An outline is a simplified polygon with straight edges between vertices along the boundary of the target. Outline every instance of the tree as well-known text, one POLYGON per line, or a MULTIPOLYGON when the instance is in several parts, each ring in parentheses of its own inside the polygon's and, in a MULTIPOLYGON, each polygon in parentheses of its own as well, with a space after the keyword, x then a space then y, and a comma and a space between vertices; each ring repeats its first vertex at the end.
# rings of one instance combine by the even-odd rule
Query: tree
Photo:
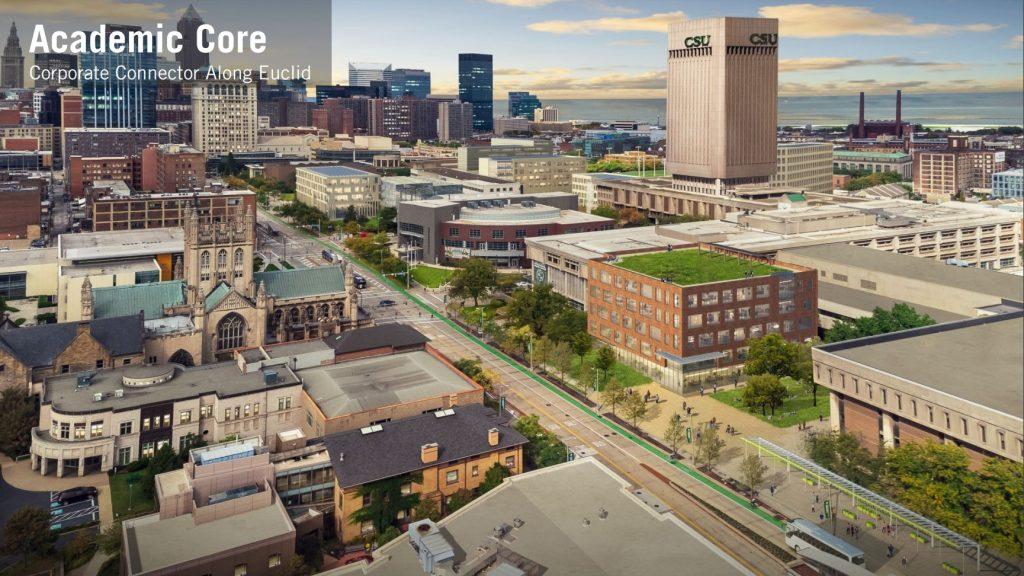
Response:
POLYGON ((619 218, 619 212, 609 205, 602 204, 593 209, 590 213, 594 215, 612 219, 618 222, 619 218))
POLYGON ((350 514, 350 523, 357 524, 368 521, 372 523, 376 534, 383 534, 388 527, 395 525, 399 511, 416 508, 420 500, 420 494, 413 492, 404 493, 402 487, 409 484, 422 482, 422 473, 416 472, 364 484, 357 489, 357 494, 370 502, 350 514))
POLYGON ((534 341, 533 350, 533 360, 537 366, 542 366, 547 363, 552 347, 553 349, 554 344, 548 337, 543 336, 534 341))
POLYGON ((626 388, 620 382, 613 378, 605 383, 604 387, 601 393, 601 400, 602 404, 611 406, 613 414, 616 414, 616 407, 624 402, 627 395, 626 388))
POLYGON ((481 495, 500 485, 507 477, 511 476, 511 473, 506 466, 499 463, 494 463, 485 473, 484 478, 478 489, 481 495))
POLYGON ((56 534, 50 530, 50 517, 49 512, 41 508, 25 506, 19 509, 10 516, 4 528, 4 550, 10 554, 20 554, 25 562, 32 555, 44 555, 48 553, 56 539, 56 534))
POLYGON ((614 350, 608 346, 602 346, 598 351, 594 363, 595 367, 601 371, 604 381, 608 381, 608 372, 614 367, 616 360, 616 356, 614 350))
POLYGON ((634 393, 626 395, 622 405, 625 417, 629 420, 635 429, 639 421, 645 419, 648 414, 648 404, 640 394, 634 393))
MULTIPOLYGON (((517 290, 509 298, 504 308, 505 318, 512 324, 518 326, 529 325, 536 335, 548 335, 547 329, 553 326, 551 321, 562 313, 572 308, 568 300, 563 296, 554 292, 551 285, 545 283, 537 285, 528 290, 517 290)), ((579 317, 563 316, 562 321, 579 322, 579 317)), ((586 320, 583 314, 583 326, 585 331, 586 320)), ((549 335, 553 341, 557 339, 549 335)))
POLYGON ((571 369, 573 357, 573 353, 569 345, 564 342, 557 342, 552 347, 549 356, 554 367, 559 373, 559 378, 564 384, 565 380, 565 374, 571 369))
POLYGON ((97 535, 92 529, 81 529, 76 532, 74 537, 64 548, 61 552, 63 557, 69 561, 78 558, 82 558, 89 557, 94 552, 97 545, 97 535))
POLYGON ((935 324, 934 319, 927 315, 918 313, 914 307, 904 303, 897 303, 888 311, 878 307, 874 309, 871 316, 858 318, 851 321, 837 320, 832 329, 828 330, 825 335, 825 342, 830 343, 921 327, 935 324))
POLYGON ((14 387, 3 390, 0 394, 0 412, 3 416, 0 420, 0 451, 12 459, 22 455, 28 453, 31 442, 31 429, 38 424, 38 416, 33 397, 27 395, 24 389, 14 387))
POLYGON ((769 375, 753 376, 753 378, 765 378, 763 397, 770 410, 772 418, 774 417, 776 408, 782 407, 785 401, 789 396, 789 390, 780 380, 769 375))
POLYGON ((394 228, 394 222, 397 217, 397 208, 393 207, 383 207, 378 214, 378 220, 380 224, 380 229, 383 231, 387 231, 394 228))
POLYGON ((721 455, 721 451, 725 444, 725 441, 719 438, 717 428, 713 426, 706 426, 701 433, 695 440, 695 451, 694 455, 695 463, 698 467, 701 467, 701 463, 708 468, 712 467, 714 463, 721 455))
POLYGON ((746 484, 751 495, 758 490, 760 486, 764 481, 768 468, 763 462, 759 456, 755 454, 750 454, 743 459, 740 464, 740 474, 743 481, 746 484))
POLYGON ((471 491, 462 487, 449 497, 446 506, 448 513, 452 513, 463 507, 472 501, 473 495, 471 491))
POLYGON ((383 532, 378 533, 375 542, 378 547, 382 546, 392 540, 401 536, 400 530, 394 525, 390 525, 385 528, 383 532))
POLYGON ((582 370, 585 356, 591 351, 593 344, 593 337, 586 331, 576 332, 569 342, 570 347, 573 353, 580 358, 580 364, 582 370))
POLYGON ((122 529, 120 521, 116 521, 107 528, 100 531, 97 537, 96 542, 100 550, 105 554, 109 556, 115 556, 120 555, 122 544, 122 529))
POLYGON ((537 469, 564 462, 567 458, 567 450, 564 444, 552 433, 541 426, 538 415, 534 414, 521 417, 514 423, 514 428, 530 441, 524 447, 524 458, 530 469, 537 469))
POLYGON ((149 460, 145 470, 143 473, 141 487, 143 494, 150 498, 155 497, 155 479, 157 475, 180 468, 182 463, 178 456, 168 444, 163 444, 154 454, 149 460))
POLYGON ((672 457, 678 456, 678 448, 685 436, 685 428, 683 425, 681 414, 675 413, 671 418, 664 434, 664 439, 672 451, 672 457))
POLYGON ((346 209, 343 218, 344 222, 357 221, 358 219, 358 214, 354 205, 349 205, 346 209))
POLYGON ((425 519, 429 519, 436 522, 441 519, 442 516, 437 501, 431 498, 422 498, 414 510, 414 517, 419 520, 425 519))
POLYGON ((793 372, 794 354, 790 344, 780 334, 772 333, 760 338, 752 339, 750 342, 745 370, 748 375, 770 374, 780 377, 789 375, 793 372))
POLYGON ((480 258, 470 258, 461 262, 460 267, 452 276, 449 285, 449 292, 452 296, 463 298, 472 297, 475 306, 479 306, 479 298, 485 295, 497 285, 497 272, 494 265, 491 261, 480 258))
POLYGON ((809 435, 805 441, 805 449, 812 460, 818 464, 862 486, 871 487, 876 483, 881 461, 860 445, 859 439, 850 433, 842 432, 809 435))
POLYGON ((225 176, 233 176, 238 174, 242 169, 238 162, 234 159, 233 153, 229 152, 221 165, 221 174, 225 176))
POLYGON ((587 334, 587 326, 586 313, 577 309, 569 307, 567 301, 564 308, 548 319, 543 324, 543 331, 551 340, 566 342, 571 342, 573 338, 582 333, 587 334))
POLYGON ((360 227, 357 221, 353 220, 350 220, 344 223, 343 229, 344 233, 350 236, 354 236, 360 232, 360 227))
POLYGON ((486 390, 491 390, 496 380, 494 374, 484 368, 480 359, 461 358, 453 363, 454 367, 467 376, 486 390))

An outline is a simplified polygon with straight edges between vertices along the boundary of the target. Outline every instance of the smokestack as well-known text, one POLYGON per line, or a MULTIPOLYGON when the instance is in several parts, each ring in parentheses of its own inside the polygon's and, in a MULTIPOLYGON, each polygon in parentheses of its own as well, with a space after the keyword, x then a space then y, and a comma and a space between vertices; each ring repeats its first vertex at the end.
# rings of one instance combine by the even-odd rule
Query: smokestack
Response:
POLYGON ((865 93, 860 91, 859 112, 858 138, 865 138, 865 93))
POLYGON ((896 122, 896 135, 898 138, 902 137, 901 109, 901 90, 897 90, 896 99, 896 114, 895 118, 896 122))

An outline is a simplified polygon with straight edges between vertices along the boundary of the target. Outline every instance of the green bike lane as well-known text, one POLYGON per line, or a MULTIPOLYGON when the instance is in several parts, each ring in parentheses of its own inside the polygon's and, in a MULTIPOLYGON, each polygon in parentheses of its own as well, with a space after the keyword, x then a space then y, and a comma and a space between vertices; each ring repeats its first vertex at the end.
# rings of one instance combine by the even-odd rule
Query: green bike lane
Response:
MULTIPOLYGON (((604 417, 557 386, 538 376, 520 363, 500 350, 488 344, 453 321, 391 279, 377 271, 367 263, 349 252, 345 252, 345 257, 355 262, 376 278, 408 299, 421 309, 444 323, 450 328, 462 336, 493 355, 523 375, 546 389, 622 437, 627 439, 647 452, 727 499, 780 529, 784 528, 784 524, 762 509, 751 505, 749 501, 716 482, 701 472, 672 458, 668 454, 652 444, 616 423, 604 417)), ((332 251, 343 250, 342 247, 332 242, 327 242, 285 222, 278 217, 267 212, 262 212, 265 216, 305 236, 323 247, 332 251)))

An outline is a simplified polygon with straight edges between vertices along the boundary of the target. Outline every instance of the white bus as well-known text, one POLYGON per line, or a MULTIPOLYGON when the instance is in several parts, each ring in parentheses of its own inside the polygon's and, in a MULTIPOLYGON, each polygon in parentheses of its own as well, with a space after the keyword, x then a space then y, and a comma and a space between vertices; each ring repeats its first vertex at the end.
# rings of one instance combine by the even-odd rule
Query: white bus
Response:
POLYGON ((798 552, 808 547, 813 547, 855 565, 863 566, 865 562, 863 551, 825 530, 814 523, 798 517, 786 525, 786 544, 798 552))

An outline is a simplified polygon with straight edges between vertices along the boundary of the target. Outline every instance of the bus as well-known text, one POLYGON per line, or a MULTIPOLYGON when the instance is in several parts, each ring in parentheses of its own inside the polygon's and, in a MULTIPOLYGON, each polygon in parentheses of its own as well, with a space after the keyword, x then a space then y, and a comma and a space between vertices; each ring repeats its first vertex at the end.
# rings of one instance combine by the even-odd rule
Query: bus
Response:
POLYGON ((813 547, 826 553, 845 560, 854 565, 863 566, 865 562, 864 552, 840 538, 832 534, 814 523, 802 518, 797 518, 787 524, 785 543, 799 553, 804 548, 813 547))

